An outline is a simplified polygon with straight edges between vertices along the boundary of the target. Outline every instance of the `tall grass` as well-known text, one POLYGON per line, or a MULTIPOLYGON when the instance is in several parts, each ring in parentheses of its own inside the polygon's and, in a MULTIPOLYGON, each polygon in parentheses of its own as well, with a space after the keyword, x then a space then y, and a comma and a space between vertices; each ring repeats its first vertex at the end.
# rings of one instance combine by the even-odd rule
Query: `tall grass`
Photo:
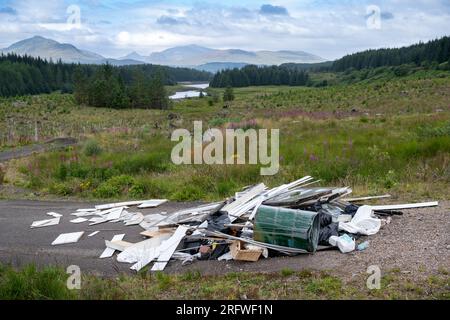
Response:
POLYGON ((39 270, 33 265, 29 265, 24 267, 18 271, 8 266, 0 265, 0 300, 53 300, 72 299, 76 297, 73 292, 67 289, 66 282, 68 275, 61 269, 54 267, 49 267, 39 270))
POLYGON ((87 139, 81 146, 30 157, 10 166, 7 180, 17 185, 39 191, 42 195, 75 196, 86 198, 125 198, 162 197, 180 201, 220 199, 230 195, 244 186, 262 181, 272 186, 296 179, 304 175, 313 175, 327 184, 361 186, 367 192, 399 192, 403 189, 422 190, 418 183, 443 195, 449 186, 450 122, 450 78, 431 78, 421 79, 406 77, 399 80, 320 88, 256 87, 236 89, 236 99, 229 109, 224 109, 218 104, 211 106, 201 99, 177 102, 172 111, 148 110, 115 110, 88 108, 74 105, 70 95, 46 95, 24 98, 27 108, 8 109, 9 100, 0 104, 0 110, 12 117, 30 119, 41 112, 48 119, 42 124, 44 132, 54 134, 54 128, 67 121, 70 134, 87 139), (240 128, 280 128, 280 172, 274 177, 260 177, 258 165, 226 165, 218 166, 196 165, 174 165, 169 158, 175 143, 170 141, 170 134, 176 128, 192 129, 194 120, 203 120, 203 127, 240 128), (62 117, 59 112, 62 104, 71 115, 62 117), (52 108, 41 108, 48 105, 52 108))

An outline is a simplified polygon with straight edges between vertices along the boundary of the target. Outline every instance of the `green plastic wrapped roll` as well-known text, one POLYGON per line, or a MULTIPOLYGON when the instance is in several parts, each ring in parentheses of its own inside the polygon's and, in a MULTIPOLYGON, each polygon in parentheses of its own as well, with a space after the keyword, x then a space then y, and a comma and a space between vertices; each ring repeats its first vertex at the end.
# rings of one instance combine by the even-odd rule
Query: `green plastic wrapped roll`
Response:
POLYGON ((260 205, 255 217, 254 232, 254 240, 266 243, 288 247, 303 249, 309 252, 314 252, 317 250, 320 228, 319 215, 315 212, 260 205))

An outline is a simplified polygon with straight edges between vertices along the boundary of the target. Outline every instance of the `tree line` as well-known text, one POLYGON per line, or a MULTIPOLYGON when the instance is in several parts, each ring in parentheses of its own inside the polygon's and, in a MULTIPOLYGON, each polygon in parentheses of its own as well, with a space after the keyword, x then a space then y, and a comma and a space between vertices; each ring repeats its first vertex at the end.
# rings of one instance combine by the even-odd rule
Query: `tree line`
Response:
MULTIPOLYGON (((30 95, 44 93, 48 93, 59 90, 66 93, 72 93, 74 89, 75 72, 82 73, 85 77, 89 78, 98 72, 102 72, 103 66, 99 65, 69 64, 60 61, 55 62, 29 56, 22 56, 14 54, 2 54, 0 57, 0 96, 7 97, 21 95, 30 95)), ((147 65, 140 65, 113 67, 114 73, 119 75, 125 85, 131 86, 136 77, 136 73, 143 73, 145 78, 149 79, 159 74, 166 85, 170 85, 182 81, 209 81, 212 76, 210 73, 187 68, 178 68, 146 64, 147 65)))
POLYGON ((352 68, 358 70, 372 68, 392 66, 398 66, 406 64, 414 64, 419 66, 427 62, 440 64, 446 62, 450 63, 450 37, 447 36, 440 39, 430 41, 426 43, 421 43, 406 47, 398 48, 386 49, 370 50, 345 56, 343 58, 336 60, 330 68, 331 71, 346 71, 352 68))
POLYGON ((309 76, 307 72, 303 70, 295 70, 283 67, 273 66, 261 66, 249 65, 240 69, 236 68, 229 70, 224 70, 217 73, 216 74, 210 84, 211 87, 219 88, 230 87, 264 86, 265 85, 280 85, 301 86, 309 84, 309 76))
POLYGON ((75 65, 64 64, 60 62, 56 63, 51 63, 40 58, 34 58, 27 56, 21 56, 13 54, 0 55, 0 95, 6 97, 20 95, 46 93, 57 90, 68 92, 72 91, 71 82, 71 77, 75 68, 75 65))
POLYGON ((76 69, 74 75, 74 94, 75 98, 78 103, 98 107, 107 107, 119 109, 130 108, 165 109, 169 108, 169 101, 165 86, 164 75, 162 71, 150 77, 140 68, 133 68, 130 75, 122 69, 107 64, 98 68, 94 74, 91 75, 85 74, 81 68, 76 69))

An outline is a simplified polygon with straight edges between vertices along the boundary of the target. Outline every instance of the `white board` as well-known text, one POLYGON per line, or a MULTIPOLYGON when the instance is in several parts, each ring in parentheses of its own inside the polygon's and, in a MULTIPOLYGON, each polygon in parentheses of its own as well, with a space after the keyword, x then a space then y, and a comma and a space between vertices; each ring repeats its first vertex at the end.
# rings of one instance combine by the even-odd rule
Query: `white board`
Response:
POLYGON ((168 201, 167 199, 156 199, 148 201, 147 201, 139 205, 138 208, 154 208, 159 206, 168 201))
POLYGON ((439 205, 438 202, 425 202, 425 203, 405 204, 392 205, 388 205, 372 206, 372 209, 376 211, 379 210, 395 210, 410 209, 419 208, 430 207, 434 207, 439 205))
MULTIPOLYGON (((115 251, 114 249, 107 247, 103 252, 100 257, 101 258, 107 258, 112 257, 115 251)), ((112 238, 111 242, 118 241, 122 241, 125 235, 125 234, 119 234, 117 235, 116 235, 112 238)))
POLYGON ((179 244, 181 240, 186 236, 186 232, 190 229, 184 226, 179 226, 172 237, 165 242, 161 245, 160 254, 157 261, 153 266, 151 270, 154 271, 163 271, 179 244))
POLYGON ((84 233, 84 231, 81 232, 67 233, 59 235, 52 243, 52 245, 59 245, 63 244, 76 243, 81 238, 84 233))
POLYGON ((82 223, 88 221, 88 219, 82 218, 81 217, 76 219, 70 220, 71 223, 79 224, 77 223, 82 223))
POLYGON ((96 209, 99 210, 104 210, 118 207, 133 206, 139 205, 143 203, 151 201, 151 199, 148 200, 134 201, 123 202, 100 205, 95 206, 96 209))
POLYGON ((35 221, 32 223, 31 228, 35 228, 51 226, 59 224, 60 220, 59 216, 58 218, 49 219, 37 221, 35 221))
POLYGON ((46 214, 55 218, 59 218, 63 216, 64 215, 54 212, 50 212, 46 213, 46 214))

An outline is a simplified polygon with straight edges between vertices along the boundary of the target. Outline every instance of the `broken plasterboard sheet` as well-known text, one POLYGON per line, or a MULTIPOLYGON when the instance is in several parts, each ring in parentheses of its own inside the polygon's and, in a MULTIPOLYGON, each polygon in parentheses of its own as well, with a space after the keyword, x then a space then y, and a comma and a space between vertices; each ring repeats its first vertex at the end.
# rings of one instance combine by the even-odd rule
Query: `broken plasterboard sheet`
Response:
POLYGON ((88 217, 94 215, 93 213, 85 212, 75 212, 70 214, 71 216, 80 217, 88 217))
POLYGON ((160 250, 160 254, 156 262, 152 267, 151 271, 163 271, 166 266, 168 262, 177 248, 181 241, 185 236, 189 228, 183 226, 179 226, 172 237, 164 242, 161 246, 160 250))
POLYGON ((138 225, 143 221, 144 217, 141 213, 135 213, 132 218, 128 219, 129 220, 124 221, 126 226, 138 225))
POLYGON ((75 211, 80 212, 95 212, 98 210, 94 208, 89 208, 87 209, 78 209, 75 211))
POLYGON ((152 270, 163 270, 165 266, 182 239, 183 239, 188 229, 187 227, 183 226, 179 226, 175 232, 170 238, 163 242, 157 247, 150 250, 144 252, 144 254, 139 257, 139 260, 130 268, 133 270, 139 271, 155 259, 159 258, 159 263, 155 263, 152 270))
POLYGON ((91 226, 107 222, 108 220, 106 218, 96 217, 94 218, 93 218, 89 220, 92 223, 88 224, 91 226))
POLYGON ((143 203, 139 205, 138 204, 138 208, 154 208, 159 206, 167 202, 169 200, 165 199, 153 199, 155 200, 150 200, 143 203))
POLYGON ((122 213, 122 214, 119 219, 116 220, 118 221, 125 222, 133 218, 135 215, 134 213, 126 211, 125 209, 122 213))
POLYGON ((166 234, 162 234, 158 236, 139 242, 128 248, 127 248, 121 253, 117 257, 117 261, 127 263, 135 263, 147 255, 151 251, 159 247, 162 243, 164 241, 170 238, 173 235, 168 233, 166 234))
MULTIPOLYGON (((112 248, 107 247, 103 252, 100 257, 101 258, 107 258, 112 257, 115 251, 115 249, 110 249, 112 248)), ((117 235, 116 235, 112 238, 111 242, 118 241, 122 241, 125 235, 125 234, 119 234, 117 235)))
POLYGON ((106 216, 110 213, 120 209, 128 209, 128 207, 126 206, 122 206, 120 207, 116 207, 104 210, 98 210, 98 215, 101 216, 106 216))
POLYGON ((233 211, 236 208, 243 205, 266 190, 268 188, 262 183, 260 184, 255 186, 246 191, 245 190, 245 194, 241 194, 241 196, 232 202, 224 206, 221 210, 223 212, 229 213, 233 211))
POLYGON ((34 221, 30 227, 32 228, 36 228, 43 227, 51 226, 59 224, 60 220, 59 216, 58 218, 46 219, 47 220, 34 221))
POLYGON ((109 213, 108 214, 106 217, 106 220, 109 221, 120 219, 120 215, 121 216, 124 209, 123 207, 120 207, 116 209, 109 213))
POLYGON ((58 245, 74 243, 78 242, 79 239, 83 236, 84 232, 85 231, 80 231, 82 232, 78 232, 61 234, 53 241, 51 245, 58 245))
POLYGON ((47 212, 46 214, 55 218, 59 218, 63 216, 64 215, 54 212, 47 212))
POLYGON ((88 219, 82 218, 81 217, 76 219, 70 220, 71 223, 73 223, 77 224, 82 223, 88 221, 88 219))
POLYGON ((98 210, 103 210, 115 208, 119 207, 132 206, 140 205, 140 204, 151 201, 153 199, 148 199, 150 200, 133 201, 123 202, 118 203, 114 203, 99 205, 98 205, 94 207, 98 210))
POLYGON ((146 215, 140 225, 143 229, 151 229, 151 228, 156 226, 158 223, 162 222, 168 218, 168 216, 167 215, 157 214, 149 214, 151 215, 146 215))
POLYGON ((128 242, 120 240, 121 241, 111 241, 105 240, 105 243, 106 247, 115 250, 123 252, 121 251, 123 251, 127 248, 133 245, 133 243, 128 242))

